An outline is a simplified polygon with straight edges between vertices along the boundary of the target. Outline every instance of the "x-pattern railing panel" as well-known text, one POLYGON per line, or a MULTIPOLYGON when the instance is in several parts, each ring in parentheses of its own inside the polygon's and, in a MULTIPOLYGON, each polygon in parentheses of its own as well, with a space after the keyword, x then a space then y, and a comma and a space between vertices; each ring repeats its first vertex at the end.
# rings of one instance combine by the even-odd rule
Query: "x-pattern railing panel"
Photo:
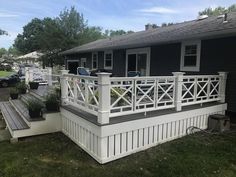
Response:
POLYGON ((184 105, 188 105, 197 103, 210 101, 219 99, 219 87, 220 77, 218 76, 214 76, 208 75, 210 76, 185 76, 183 77, 182 90, 182 104, 184 105))
POLYGON ((174 107, 175 78, 172 76, 167 77, 148 77, 126 78, 111 78, 111 116, 120 115, 131 112, 144 112, 152 110, 162 109, 174 107), (123 104, 117 104, 122 100, 123 104))
POLYGON ((97 112, 99 103, 98 96, 99 98, 98 91, 98 83, 97 78, 89 77, 72 76, 70 77, 66 77, 66 81, 68 89, 68 100, 71 104, 76 106, 80 106, 82 109, 87 110, 91 113, 97 115, 97 112))
POLYGON ((110 101, 110 109, 111 113, 120 112, 128 112, 133 110, 133 89, 134 91, 133 84, 135 82, 128 80, 118 79, 114 79, 111 81, 110 92, 110 96, 111 94, 110 101))

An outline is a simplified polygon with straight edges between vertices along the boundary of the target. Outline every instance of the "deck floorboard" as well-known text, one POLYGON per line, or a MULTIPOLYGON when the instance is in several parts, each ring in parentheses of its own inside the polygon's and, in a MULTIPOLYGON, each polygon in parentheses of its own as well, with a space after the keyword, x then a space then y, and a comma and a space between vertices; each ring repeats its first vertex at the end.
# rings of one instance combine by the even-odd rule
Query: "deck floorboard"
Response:
POLYGON ((28 129, 29 127, 23 119, 16 111, 13 107, 9 102, 2 102, 1 105, 1 110, 4 117, 10 127, 13 131, 15 130, 19 130, 28 129))

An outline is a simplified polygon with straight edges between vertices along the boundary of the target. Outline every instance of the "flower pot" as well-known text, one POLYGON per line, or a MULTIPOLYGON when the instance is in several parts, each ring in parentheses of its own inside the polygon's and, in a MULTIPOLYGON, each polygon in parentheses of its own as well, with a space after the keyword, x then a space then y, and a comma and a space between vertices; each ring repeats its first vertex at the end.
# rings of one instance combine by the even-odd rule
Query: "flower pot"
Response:
POLYGON ((31 118, 38 118, 42 116, 41 108, 40 110, 30 110, 29 108, 29 114, 31 118))
POLYGON ((57 104, 45 103, 45 104, 47 111, 55 112, 59 110, 59 106, 57 104))
POLYGON ((17 99, 18 97, 18 93, 10 93, 11 100, 12 99, 17 99))
POLYGON ((39 83, 37 82, 31 82, 29 83, 30 89, 36 89, 34 90, 38 89, 39 83))

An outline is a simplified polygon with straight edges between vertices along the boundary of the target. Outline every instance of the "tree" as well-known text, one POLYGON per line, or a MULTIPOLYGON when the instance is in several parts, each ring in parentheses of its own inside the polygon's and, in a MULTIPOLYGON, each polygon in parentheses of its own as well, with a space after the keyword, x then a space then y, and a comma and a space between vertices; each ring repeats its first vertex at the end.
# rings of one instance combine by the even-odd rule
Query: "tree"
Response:
POLYGON ((0 35, 7 35, 9 34, 5 31, 1 29, 0 30, 0 35))
POLYGON ((25 54, 25 53, 29 53, 34 51, 36 50, 40 50, 40 46, 38 42, 38 40, 43 29, 43 21, 37 18, 33 18, 27 25, 23 27, 23 34, 18 34, 13 46, 17 48, 20 51, 25 54))
POLYGON ((5 54, 7 54, 7 50, 4 48, 0 48, 0 58, 5 54))
POLYGON ((131 31, 117 30, 105 30, 104 37, 111 37, 127 34, 134 33, 134 32, 130 30, 131 31))
POLYGON ((12 46, 10 48, 9 46, 8 53, 8 54, 14 56, 15 57, 21 55, 21 52, 17 50, 18 49, 12 46))
POLYGON ((218 6, 220 7, 212 8, 210 7, 205 9, 205 10, 199 12, 199 15, 203 15, 214 16, 220 15, 226 13, 232 12, 236 12, 236 4, 234 4, 228 7, 229 8, 218 6))

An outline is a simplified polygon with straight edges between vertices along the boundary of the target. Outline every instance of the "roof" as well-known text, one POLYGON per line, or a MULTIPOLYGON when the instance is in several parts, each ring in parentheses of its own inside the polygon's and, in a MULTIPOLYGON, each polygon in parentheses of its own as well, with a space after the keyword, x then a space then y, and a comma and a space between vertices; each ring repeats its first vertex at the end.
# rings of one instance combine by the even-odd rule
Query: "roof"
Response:
POLYGON ((149 46, 155 44, 171 43, 179 41, 194 39, 203 39, 205 38, 236 34, 236 12, 232 12, 227 15, 227 22, 223 23, 224 18, 216 16, 209 17, 205 19, 201 20, 195 20, 179 23, 169 26, 165 27, 161 27, 154 29, 132 33, 111 38, 102 39, 79 46, 68 50, 61 53, 63 55, 78 53, 82 53, 94 51, 114 49, 121 49, 138 47, 149 46))
POLYGON ((25 58, 37 59, 41 57, 42 55, 43 57, 43 53, 42 53, 35 51, 30 53, 29 53, 19 57, 16 59, 27 59, 25 58))

